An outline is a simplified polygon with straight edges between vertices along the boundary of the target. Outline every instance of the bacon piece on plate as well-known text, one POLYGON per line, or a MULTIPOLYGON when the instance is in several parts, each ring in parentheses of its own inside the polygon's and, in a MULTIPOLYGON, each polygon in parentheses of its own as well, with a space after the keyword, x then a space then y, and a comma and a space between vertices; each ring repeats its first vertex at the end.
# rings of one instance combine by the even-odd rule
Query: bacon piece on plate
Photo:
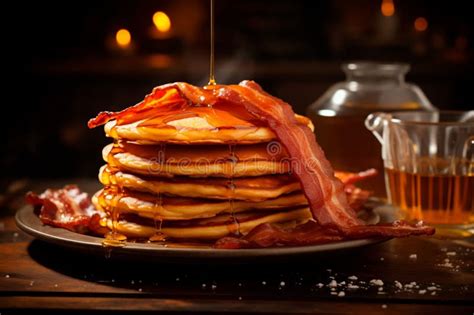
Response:
POLYGON ((314 221, 310 221, 304 224, 292 228, 286 229, 274 224, 265 223, 258 226, 242 238, 228 237, 223 238, 217 241, 215 245, 216 248, 224 249, 245 248, 262 248, 280 246, 294 246, 311 245, 327 243, 344 240, 344 236, 338 230, 329 228, 323 228, 314 221))
POLYGON ((368 178, 373 177, 378 173, 376 169, 371 168, 371 169, 356 173, 351 172, 335 171, 335 176, 343 182, 343 184, 347 186, 368 178))
POLYGON ((353 184, 360 181, 374 176, 377 174, 377 170, 373 169, 369 169, 364 171, 356 173, 350 172, 335 171, 335 176, 343 182, 346 195, 349 204, 351 208, 357 212, 357 211, 361 210, 363 206, 372 194, 372 191, 364 190, 356 186, 353 184))
POLYGON ((43 223, 49 225, 63 228, 80 233, 88 233, 103 234, 106 230, 99 225, 100 216, 99 212, 93 206, 87 193, 83 192, 75 185, 68 185, 61 189, 48 189, 39 195, 29 191, 26 196, 26 201, 30 204, 34 206, 36 212, 43 223))

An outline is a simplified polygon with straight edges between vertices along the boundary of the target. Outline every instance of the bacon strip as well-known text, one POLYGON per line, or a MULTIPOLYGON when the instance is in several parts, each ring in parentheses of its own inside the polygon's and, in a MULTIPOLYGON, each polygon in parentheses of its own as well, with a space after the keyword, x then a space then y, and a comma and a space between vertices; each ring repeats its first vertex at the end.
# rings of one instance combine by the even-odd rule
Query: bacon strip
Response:
POLYGON ((335 176, 343 182, 343 184, 347 186, 374 176, 378 173, 376 169, 371 168, 371 169, 356 173, 350 172, 335 171, 335 176))
POLYGON ((81 192, 77 186, 73 185, 68 185, 61 189, 48 189, 40 195, 38 195, 32 192, 28 192, 26 196, 26 202, 34 206, 36 212, 43 223, 49 225, 64 228, 76 232, 86 234, 84 233, 104 234, 105 230, 99 224, 100 218, 100 214, 93 206, 87 193, 81 192))
POLYGON ((321 226, 312 220, 306 223, 292 228, 285 229, 275 224, 261 224, 255 228, 242 238, 230 237, 226 237, 219 239, 213 247, 221 249, 256 248, 261 248, 281 246, 298 246, 322 244, 350 239, 357 239, 373 237, 404 237, 412 235, 420 235, 431 234, 432 228, 427 226, 413 226, 401 221, 397 221, 391 224, 386 224, 374 226, 361 226, 353 227, 350 234, 348 235, 338 229, 321 226))
POLYGON ((220 90, 219 97, 236 106, 244 106, 248 111, 268 125, 276 135, 292 159, 298 163, 293 169, 300 182, 315 219, 322 225, 329 225, 344 229, 362 224, 348 204, 344 191, 342 182, 334 176, 334 172, 329 162, 326 158, 322 150, 315 140, 313 132, 306 126, 297 125, 295 115, 290 105, 264 92, 259 85, 251 81, 244 81, 237 85, 232 85, 220 90))

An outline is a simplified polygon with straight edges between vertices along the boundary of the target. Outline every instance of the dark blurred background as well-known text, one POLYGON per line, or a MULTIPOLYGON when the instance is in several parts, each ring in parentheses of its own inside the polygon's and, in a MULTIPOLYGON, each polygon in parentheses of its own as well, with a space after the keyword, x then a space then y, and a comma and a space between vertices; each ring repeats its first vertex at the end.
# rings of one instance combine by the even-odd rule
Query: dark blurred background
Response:
MULTIPOLYGON (((161 0, 133 1, 108 1, 16 2, 12 7, 2 4, 3 31, 9 39, 3 42, 5 74, 4 96, 2 117, 6 128, 6 140, 0 156, 1 177, 5 179, 27 177, 95 177, 101 162, 101 148, 108 142, 101 129, 87 130, 86 121, 102 110, 118 110, 137 103, 155 86, 172 81, 186 81, 200 86, 208 81, 209 0, 161 0)), ((353 60, 403 61, 413 65, 407 79, 418 84, 436 107, 446 109, 473 109, 474 99, 472 91, 473 44, 472 10, 470 1, 391 0, 317 0, 244 0, 236 1, 216 0, 216 34, 217 82, 222 83, 236 83, 243 79, 254 79, 270 92, 292 104, 300 114, 332 84, 345 78, 339 64, 353 60)))

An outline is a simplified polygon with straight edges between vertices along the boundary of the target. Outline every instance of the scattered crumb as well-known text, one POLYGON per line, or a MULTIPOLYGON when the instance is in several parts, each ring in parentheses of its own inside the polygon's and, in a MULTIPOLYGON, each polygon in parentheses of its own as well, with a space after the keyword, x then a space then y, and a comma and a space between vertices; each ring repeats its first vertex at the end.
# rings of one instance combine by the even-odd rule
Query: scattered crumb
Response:
POLYGON ((356 290, 354 289, 359 289, 359 286, 357 285, 350 284, 346 287, 349 289, 356 290))
POLYGON ((372 279, 370 282, 371 285, 382 286, 384 285, 383 281, 379 279, 372 279))
POLYGON ((144 290, 141 288, 139 288, 138 291, 141 292, 144 290))
POLYGON ((396 287, 399 289, 402 289, 403 288, 402 284, 398 281, 395 280, 394 282, 396 287))
POLYGON ((436 295, 436 291, 432 291, 434 292, 431 292, 431 295, 436 295))
POLYGON ((337 282, 334 280, 333 280, 327 285, 331 288, 333 288, 337 287, 337 282))
POLYGON ((350 280, 355 280, 353 281, 358 280, 358 277, 354 275, 350 276, 347 278, 350 280))
POLYGON ((242 285, 242 283, 238 283, 238 286, 241 287, 242 285))
POLYGON ((344 297, 345 296, 345 292, 344 291, 340 291, 338 294, 338 297, 344 297))
POLYGON ((202 288, 206 288, 206 284, 202 284, 202 288))
POLYGON ((262 285, 266 285, 266 281, 262 281, 262 285))
POLYGON ((323 283, 319 283, 316 285, 320 288, 321 288, 325 285, 323 283))
POLYGON ((379 291, 383 291, 383 287, 379 287, 378 290, 379 291))
POLYGON ((384 261, 384 257, 382 257, 381 256, 380 261, 384 261))
POLYGON ((177 282, 181 280, 180 279, 179 277, 177 278, 176 279, 177 282))
POLYGON ((242 297, 240 296, 239 295, 238 300, 242 300, 242 297))
POLYGON ((29 285, 32 286, 33 286, 35 281, 31 281, 29 285))
POLYGON ((5 278, 10 278, 10 276, 11 275, 7 274, 6 273, 5 278))
POLYGON ((417 260, 417 254, 411 254, 409 257, 409 259, 413 260, 417 260))
POLYGON ((19 233, 15 232, 13 234, 14 239, 15 237, 16 239, 19 235, 19 233))
POLYGON ((213 284, 211 287, 212 290, 214 290, 218 287, 217 286, 213 284))
POLYGON ((58 284, 54 284, 54 287, 57 288, 58 286, 58 284))
POLYGON ((453 264, 448 262, 443 263, 445 264, 439 264, 438 266, 449 268, 453 268, 453 264))
POLYGON ((286 285, 287 284, 283 281, 281 281, 280 283, 280 287, 281 285, 282 287, 286 285))
POLYGON ((428 291, 424 290, 419 290, 419 292, 418 293, 422 295, 426 293, 428 291))
POLYGON ((380 306, 384 309, 388 308, 387 307, 387 306, 388 305, 384 304, 380 306))
POLYGON ((448 250, 446 249, 448 248, 444 247, 440 249, 442 252, 446 252, 448 250))
POLYGON ((404 286, 405 288, 412 289, 416 287, 416 282, 412 282, 408 284, 405 284, 404 286))
POLYGON ((449 256, 456 256, 457 253, 453 251, 454 252, 446 252, 446 255, 449 256))
POLYGON ((339 293, 335 292, 330 292, 331 295, 337 295, 339 293))
POLYGON ((438 289, 434 286, 431 286, 427 287, 428 292, 429 291, 433 291, 438 289))

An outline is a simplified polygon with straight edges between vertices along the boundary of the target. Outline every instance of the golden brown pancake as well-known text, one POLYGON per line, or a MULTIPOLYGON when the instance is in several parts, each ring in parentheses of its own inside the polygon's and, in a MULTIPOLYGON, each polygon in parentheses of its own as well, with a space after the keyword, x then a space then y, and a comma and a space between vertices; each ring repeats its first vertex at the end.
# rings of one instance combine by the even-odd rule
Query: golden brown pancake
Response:
POLYGON ((222 152, 222 148, 217 148, 193 146, 187 148, 189 155, 187 158, 183 148, 177 152, 157 151, 155 146, 148 147, 144 145, 128 144, 119 148, 114 148, 111 143, 103 149, 103 157, 106 162, 122 170, 137 174, 166 177, 181 176, 204 177, 214 176, 219 177, 230 177, 259 176, 263 175, 288 173, 290 168, 290 161, 278 156, 273 158, 267 154, 263 154, 264 150, 250 154, 250 150, 245 150, 241 155, 246 159, 241 159, 237 158, 231 159, 228 153, 222 152), (208 159, 206 150, 210 150, 210 155, 208 159), (220 152, 224 154, 220 157, 215 156, 220 152), (172 153, 176 153, 179 158, 174 158, 172 153))
POLYGON ((155 194, 164 194, 188 197, 219 199, 228 199, 232 198, 238 200, 261 201, 268 199, 276 198, 282 195, 300 190, 300 184, 295 178, 289 175, 275 175, 255 177, 235 178, 231 183, 228 179, 222 178, 198 178, 180 177, 166 178, 141 176, 119 171, 115 172, 105 165, 101 169, 99 173, 99 179, 104 186, 113 185, 118 185, 122 187, 137 191, 155 194))
POLYGON ((162 196, 155 196, 145 193, 141 193, 130 191, 124 191, 121 197, 117 199, 115 193, 105 190, 100 190, 93 196, 93 202, 96 208, 105 210, 114 207, 121 213, 132 213, 141 217, 153 219, 158 217, 162 220, 187 220, 201 218, 213 217, 222 213, 238 213, 247 211, 262 210, 271 211, 284 208, 292 208, 307 205, 307 201, 302 193, 297 193, 281 196, 277 198, 258 202, 245 201, 239 200, 218 200, 162 196))
MULTIPOLYGON (((169 239, 180 239, 215 240, 232 234, 238 231, 244 235, 257 226, 264 223, 277 223, 285 225, 293 225, 306 222, 312 218, 309 208, 301 208, 299 209, 279 212, 261 213, 240 213, 235 215, 235 219, 240 223, 238 225, 230 214, 223 214, 211 219, 192 220, 188 221, 187 225, 175 225, 167 226, 163 225, 161 229, 153 225, 146 225, 141 222, 137 223, 123 219, 116 222, 115 227, 116 231, 129 237, 134 238, 147 238, 161 232, 169 239)), ((109 228, 112 228, 112 220, 108 219, 105 223, 109 228)))
MULTIPOLYGON (((129 124, 121 125, 117 125, 115 120, 106 123, 104 127, 107 136, 117 139, 135 141, 141 144, 171 143, 182 144, 213 144, 234 143, 245 144, 267 142, 277 139, 275 135, 268 127, 257 125, 251 122, 240 119, 225 111, 204 107, 192 108, 192 113, 183 113, 179 114, 173 113, 159 117, 155 122, 153 118, 143 120, 129 124)), ((306 125, 313 129, 314 128, 311 122, 306 116, 294 115, 299 124, 306 125)))

